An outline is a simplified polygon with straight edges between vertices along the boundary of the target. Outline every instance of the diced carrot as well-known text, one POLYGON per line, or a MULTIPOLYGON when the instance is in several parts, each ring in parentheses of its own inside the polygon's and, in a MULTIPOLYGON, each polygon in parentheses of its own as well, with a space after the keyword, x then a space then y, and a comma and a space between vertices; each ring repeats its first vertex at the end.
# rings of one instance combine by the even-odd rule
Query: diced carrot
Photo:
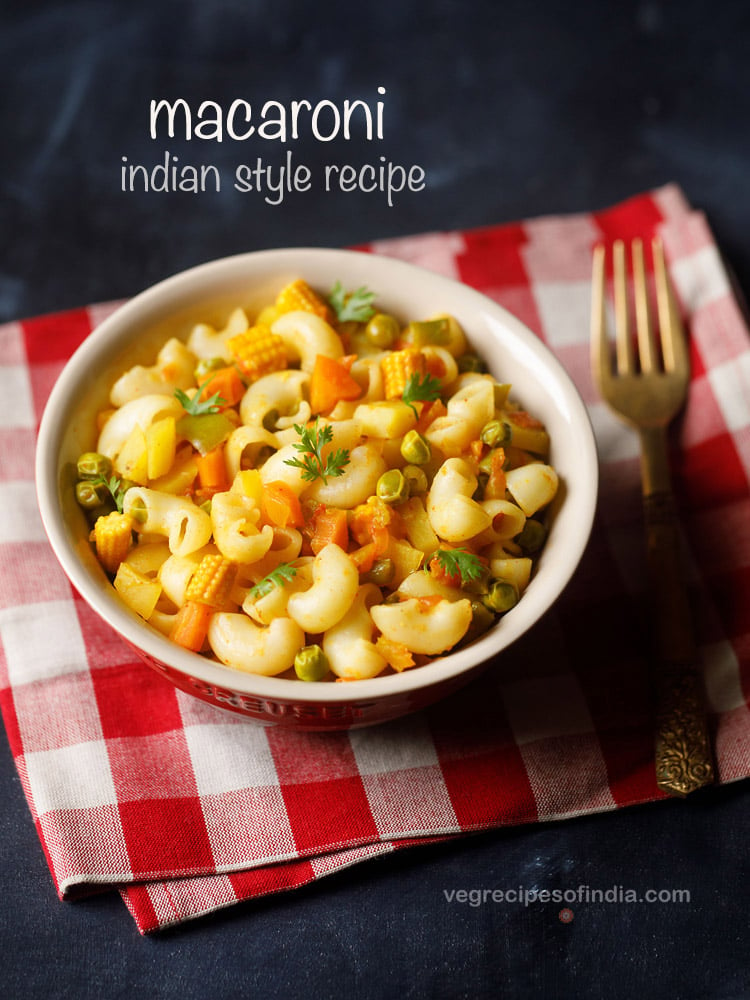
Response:
POLYGON ((349 373, 353 364, 357 359, 358 355, 356 354, 347 354, 337 359, 339 364, 343 366, 349 373))
POLYGON ((342 509, 326 506, 321 504, 316 510, 313 516, 310 544, 313 553, 317 555, 327 544, 335 543, 346 552, 348 548, 349 540, 347 521, 347 512, 342 509))
POLYGON ((426 354, 426 359, 425 363, 427 373, 440 380, 446 373, 446 365, 442 358, 437 354, 426 354))
POLYGON ((376 546, 374 542, 370 542, 349 553, 350 557, 354 562, 360 573, 367 573, 371 570, 374 563, 379 554, 376 546))
POLYGON ((434 420, 447 414, 447 409, 441 398, 427 403, 422 407, 417 424, 417 430, 422 434, 434 420))
POLYGON ((234 406, 240 402, 245 392, 245 386, 236 367, 231 365, 226 367, 218 369, 210 375, 200 394, 200 400, 204 401, 218 393, 223 402, 219 404, 222 408, 234 406))
POLYGON ((373 543, 375 547, 375 557, 379 558, 383 556, 388 552, 391 536, 391 532, 385 527, 374 526, 372 533, 373 543))
POLYGON ((305 556, 310 556, 314 554, 311 547, 311 540, 314 534, 315 516, 318 509, 324 506, 318 501, 304 496, 300 501, 303 517, 303 523, 300 529, 302 536, 302 547, 300 555, 305 556))
POLYGON ((376 558, 384 554, 388 548, 390 537, 403 538, 406 532, 404 521, 400 514, 392 507, 377 499, 372 498, 367 503, 358 505, 352 512, 350 523, 350 528, 352 535, 361 546, 371 542, 376 544, 376 558))
POLYGON ((229 484, 224 454, 224 443, 203 454, 197 454, 195 459, 198 471, 198 476, 201 490, 210 494, 224 492, 229 489, 229 484))
POLYGON ((277 526, 284 527, 288 526, 301 527, 305 521, 299 499, 292 489, 285 483, 281 481, 273 481, 264 485, 262 497, 262 506, 266 519, 277 526))
POLYGON ((376 641, 376 649, 386 660, 393 669, 399 672, 414 666, 415 662, 412 652, 402 643, 388 639, 381 634, 376 641))
POLYGON ((473 458, 480 462, 487 448, 487 446, 479 438, 470 442, 469 450, 473 458))
POLYGON ((184 648, 195 651, 200 651, 206 638, 211 616, 215 610, 208 605, 197 601, 188 601, 178 610, 175 622, 170 633, 170 639, 184 648))
POLYGON ((484 499, 504 499, 506 490, 506 478, 503 466, 504 466, 506 458, 504 448, 496 448, 491 453, 489 477, 484 489, 484 499))
POLYGON ((352 377, 345 366, 340 362, 322 354, 318 354, 316 358, 310 381, 310 404, 312 413, 317 414, 329 411, 341 400, 353 400, 359 398, 362 393, 362 388, 352 377))

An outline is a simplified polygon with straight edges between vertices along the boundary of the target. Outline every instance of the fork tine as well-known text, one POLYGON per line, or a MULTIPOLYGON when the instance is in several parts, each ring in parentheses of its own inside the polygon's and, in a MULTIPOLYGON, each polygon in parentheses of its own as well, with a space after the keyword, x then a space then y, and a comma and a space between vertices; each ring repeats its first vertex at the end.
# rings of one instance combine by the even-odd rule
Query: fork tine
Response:
POLYGON ((605 304, 605 248, 601 244, 594 248, 593 257, 591 327, 591 346, 592 366, 600 385, 611 375, 611 365, 609 357, 605 304))
POLYGON ((615 304, 615 336, 617 369, 620 374, 632 373, 634 369, 633 351, 630 330, 627 295, 627 279, 625 257, 625 248, 622 240, 617 240, 613 245, 614 296, 615 304))
POLYGON ((650 316, 642 240, 634 239, 632 244, 633 276, 636 314, 637 320, 637 337, 641 372, 646 373, 654 372, 657 366, 656 346, 650 316))
POLYGON ((662 241, 656 238, 653 242, 653 250, 657 305, 665 371, 671 372, 677 371, 687 374, 689 362, 684 331, 669 280, 662 241))

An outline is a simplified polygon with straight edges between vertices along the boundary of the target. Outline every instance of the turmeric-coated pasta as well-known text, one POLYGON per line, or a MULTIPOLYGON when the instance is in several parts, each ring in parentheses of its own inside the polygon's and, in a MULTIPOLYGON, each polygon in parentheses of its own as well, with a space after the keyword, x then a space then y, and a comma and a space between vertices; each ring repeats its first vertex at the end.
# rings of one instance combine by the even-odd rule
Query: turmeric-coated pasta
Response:
POLYGON ((91 520, 94 549, 124 603, 154 628, 186 648, 238 670, 316 682, 323 679, 351 682, 419 667, 473 639, 512 610, 529 584, 548 529, 546 514, 559 489, 548 429, 513 398, 512 383, 496 381, 470 346, 470 335, 453 315, 397 316, 378 310, 374 295, 363 287, 348 293, 337 282, 330 296, 300 278, 286 284, 255 314, 239 303, 227 316, 210 317, 164 342, 152 364, 133 366, 115 380, 89 451, 79 459, 76 496, 91 520))

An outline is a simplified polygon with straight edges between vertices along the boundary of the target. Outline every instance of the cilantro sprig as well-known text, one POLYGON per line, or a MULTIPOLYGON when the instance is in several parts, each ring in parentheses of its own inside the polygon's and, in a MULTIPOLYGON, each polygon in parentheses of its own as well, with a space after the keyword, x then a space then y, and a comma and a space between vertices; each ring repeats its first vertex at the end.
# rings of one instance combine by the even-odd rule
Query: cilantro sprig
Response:
POLYGON ((226 402, 218 391, 203 401, 200 397, 203 390, 211 381, 211 376, 200 385, 192 398, 179 388, 175 390, 174 395, 188 414, 194 416, 217 413, 226 402))
POLYGON ((414 412, 418 416, 414 403, 418 401, 425 401, 429 402, 437 400, 440 396, 441 385, 438 379, 428 373, 421 376, 419 372, 413 372, 407 379, 402 395, 402 399, 414 412))
POLYGON ((312 425, 308 426, 295 424, 294 429, 300 437, 300 442, 293 447, 302 454, 302 458, 285 459, 285 464, 302 469, 302 477, 307 481, 313 481, 319 478, 326 484, 328 477, 335 478, 341 476, 350 459, 348 450, 340 449, 327 455, 324 461, 322 453, 324 446, 330 443, 333 437, 333 428, 329 425, 319 426, 319 417, 316 417, 312 425))
POLYGON ((460 576, 462 584, 481 578, 484 570, 479 557, 465 549, 457 548, 455 549, 438 549, 435 553, 433 558, 442 568, 449 577, 460 576))
POLYGON ((272 591, 276 587, 283 587, 285 583, 290 581, 296 576, 296 569, 289 564, 283 563, 276 567, 265 577, 249 590, 249 596, 255 599, 264 596, 272 591))
POLYGON ((367 322, 377 312, 373 305, 375 298, 375 293, 363 286, 352 292, 347 292, 339 280, 337 280, 327 300, 334 310, 339 321, 344 322, 352 321, 367 322))
POLYGON ((132 482, 123 480, 112 474, 110 477, 99 476, 91 480, 92 486, 103 486, 110 494, 118 512, 122 514, 123 510, 124 495, 133 484, 132 482))

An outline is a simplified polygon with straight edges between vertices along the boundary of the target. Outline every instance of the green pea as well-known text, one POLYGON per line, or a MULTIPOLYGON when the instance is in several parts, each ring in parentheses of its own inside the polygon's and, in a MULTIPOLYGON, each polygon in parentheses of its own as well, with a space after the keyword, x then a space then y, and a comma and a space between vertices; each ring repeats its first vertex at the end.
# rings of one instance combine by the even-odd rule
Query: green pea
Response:
POLYGON ((467 353, 460 356, 457 360, 458 371, 462 373, 469 372, 485 373, 487 369, 484 361, 476 355, 467 353))
POLYGON ((495 580, 490 584, 488 592, 483 599, 485 605, 488 609, 497 613, 502 613, 507 611, 514 607, 518 602, 519 596, 517 588, 511 583, 501 580, 495 580))
POLYGON ((409 495, 409 485, 408 481, 400 469, 391 469, 381 475, 377 483, 376 490, 377 496, 386 503, 391 504, 397 504, 407 499, 409 495))
POLYGON ((212 358, 199 360, 194 371, 194 378, 199 385, 213 372, 228 366, 226 361, 220 357, 214 357, 212 358))
POLYGON ((319 644, 312 644, 304 647, 297 652, 294 662, 294 668, 298 679, 308 682, 320 681, 326 676, 330 668, 328 659, 319 644))
POLYGON ((392 581, 395 574, 395 565, 392 559, 388 558, 384 558, 375 561, 370 571, 362 576, 363 582, 373 583, 379 586, 388 586, 392 581))
POLYGON ((77 474, 80 479, 108 479, 112 472, 112 464, 109 458, 99 453, 93 452, 82 453, 77 462, 77 474))
POLYGON ((404 436, 400 448, 400 452, 402 456, 408 463, 416 465, 422 465, 429 461, 431 457, 431 448, 429 442, 417 430, 411 430, 404 436))
POLYGON ((489 630, 495 622, 495 615, 485 605, 481 600, 476 598, 471 600, 471 605, 472 617, 469 628, 462 641, 464 643, 471 642, 489 630))
POLYGON ((530 518, 526 520, 523 530, 514 539, 524 552, 529 553, 533 553, 539 551, 543 546, 546 540, 547 534, 547 530, 544 524, 537 520, 530 518))
POLYGON ((392 315, 383 313, 378 313, 368 321, 365 330, 365 335, 368 341, 374 346, 383 349, 388 349, 394 344, 400 334, 400 325, 397 319, 392 315))
POLYGON ((409 464, 404 467, 402 471, 408 483, 410 496, 421 494, 427 492, 429 485, 427 477, 423 469, 416 465, 409 464))
POLYGON ((510 426, 507 422, 500 420, 493 420, 484 425, 480 433, 480 440, 491 447, 503 447, 511 442, 511 430, 510 426))
POLYGON ((112 499, 107 487, 102 483, 98 483, 88 480, 81 480, 76 484, 75 491, 76 500, 80 506, 87 510, 92 510, 102 506, 112 499))
POLYGON ((199 505, 201 510, 202 510, 210 516, 212 511, 212 502, 211 497, 199 505))

